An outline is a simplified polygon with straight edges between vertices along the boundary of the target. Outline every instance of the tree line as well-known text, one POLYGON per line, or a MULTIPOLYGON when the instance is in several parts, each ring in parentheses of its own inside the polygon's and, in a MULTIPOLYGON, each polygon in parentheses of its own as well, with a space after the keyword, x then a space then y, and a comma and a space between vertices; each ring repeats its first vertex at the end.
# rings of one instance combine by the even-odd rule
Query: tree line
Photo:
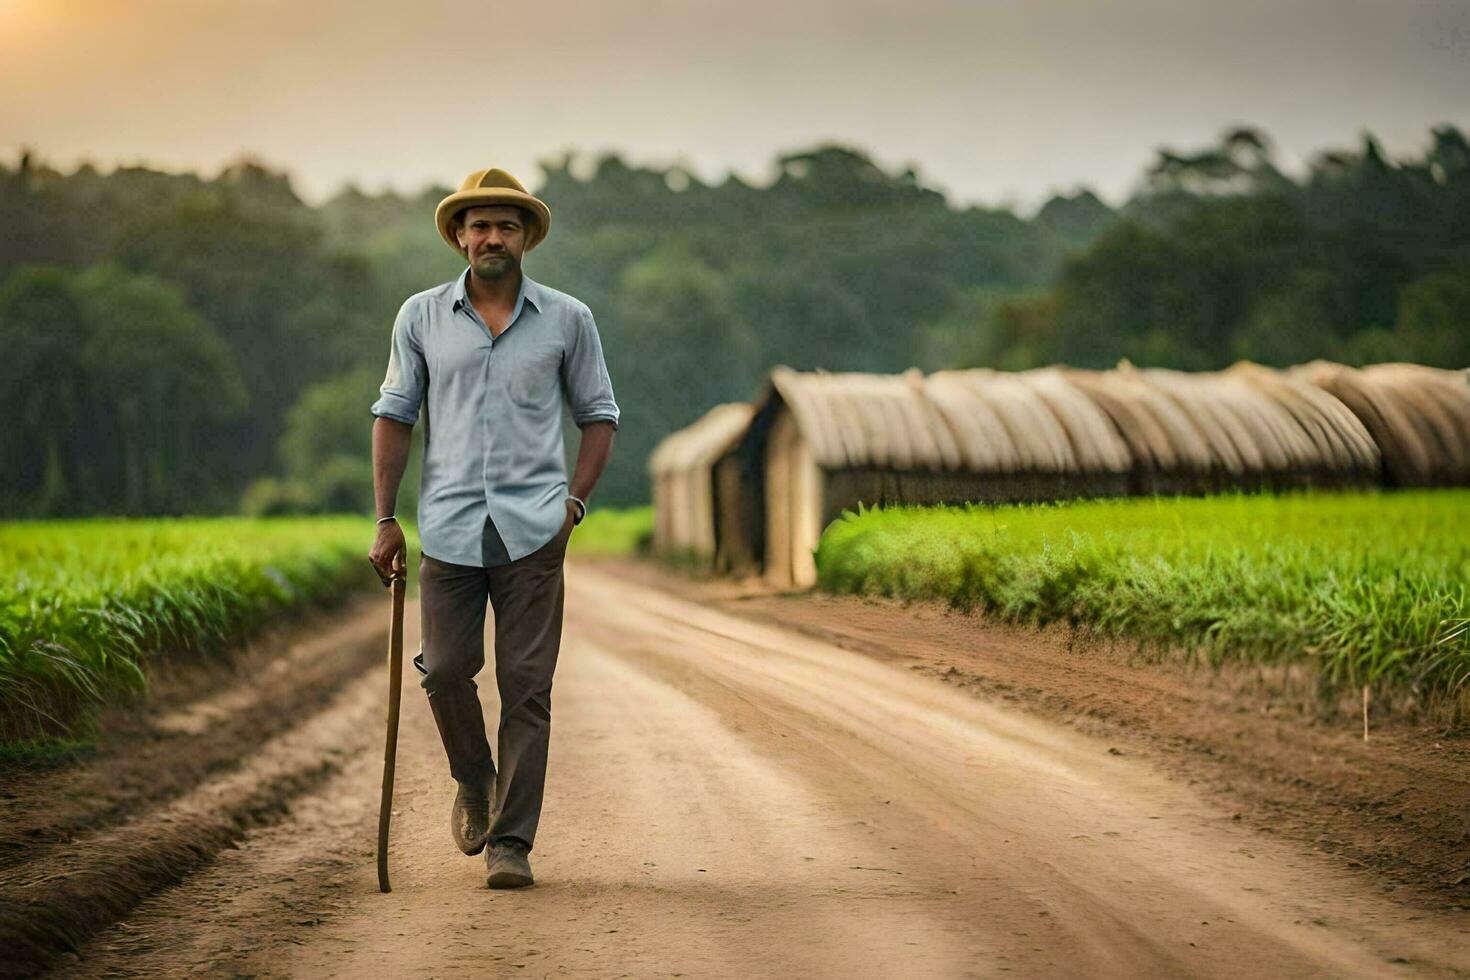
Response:
POLYGON ((1294 181, 1279 170, 1265 134, 1246 128, 1227 130, 1216 145, 1192 154, 1160 153, 1142 190, 1089 247, 1067 258, 1053 282, 1030 296, 1010 297, 996 308, 972 362, 1023 368, 1057 361, 1085 367, 1109 367, 1123 356, 1139 364, 1208 371, 1244 358, 1279 367, 1323 357, 1355 365, 1387 361, 1409 361, 1445 368, 1470 367, 1470 144, 1459 128, 1435 127, 1423 155, 1393 162, 1369 133, 1357 149, 1320 152, 1310 162, 1305 176, 1294 181))
MULTIPOLYGON (((1369 135, 1360 150, 1322 152, 1298 180, 1277 169, 1265 134, 1240 128, 1194 154, 1161 150, 1128 203, 1115 211, 1086 189, 1054 197, 1029 218, 1005 208, 956 207, 909 170, 890 172, 854 148, 828 145, 779 156, 771 183, 757 187, 733 175, 710 185, 683 169, 633 166, 618 155, 545 160, 538 192, 557 215, 552 235, 525 260, 529 275, 585 299, 596 315, 623 420, 597 502, 624 505, 648 500, 645 460, 656 441, 721 401, 750 399, 770 366, 873 371, 988 365, 1016 368, 1056 362, 1105 368, 1118 360, 1194 369, 1221 367, 1240 357, 1285 364, 1324 355, 1352 363, 1398 359, 1465 367, 1470 306, 1470 154, 1458 129, 1436 128, 1422 157, 1390 162, 1369 135)), ((0 400, 12 424, 0 431, 0 505, 6 515, 366 510, 371 507, 370 406, 383 375, 393 314, 407 295, 454 277, 464 266, 439 240, 430 215, 448 187, 371 195, 349 186, 318 208, 303 203, 284 172, 244 159, 211 178, 132 167, 62 173, 29 154, 0 172, 0 400)), ((412 509, 417 476, 410 471, 400 509, 412 509)))

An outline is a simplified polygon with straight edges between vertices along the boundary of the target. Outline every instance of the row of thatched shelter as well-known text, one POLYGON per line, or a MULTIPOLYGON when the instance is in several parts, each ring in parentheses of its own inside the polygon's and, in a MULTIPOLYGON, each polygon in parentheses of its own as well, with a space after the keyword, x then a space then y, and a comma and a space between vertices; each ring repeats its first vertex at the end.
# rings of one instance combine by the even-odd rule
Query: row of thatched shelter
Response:
POLYGON ((845 510, 864 505, 1031 501, 1085 496, 1362 486, 1470 485, 1470 373, 1405 364, 1383 364, 1357 369, 1318 360, 1282 371, 1243 361, 1223 371, 1195 373, 1121 365, 1110 372, 1051 367, 1015 373, 984 369, 891 375, 774 369, 754 402, 721 405, 661 442, 649 459, 655 506, 655 551, 686 556, 726 573, 762 573, 774 583, 807 586, 816 580, 812 553, 823 528, 845 510))

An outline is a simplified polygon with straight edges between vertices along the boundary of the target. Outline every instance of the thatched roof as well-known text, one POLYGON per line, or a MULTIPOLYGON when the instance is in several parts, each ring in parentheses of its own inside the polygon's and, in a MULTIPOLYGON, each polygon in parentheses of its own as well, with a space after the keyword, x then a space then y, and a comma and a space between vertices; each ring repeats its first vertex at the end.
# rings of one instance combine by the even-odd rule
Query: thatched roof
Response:
POLYGON ((1019 372, 1016 376, 1036 392, 1055 416, 1067 435, 1079 469, 1084 472, 1124 472, 1132 466, 1132 458, 1126 443, 1101 407, 1067 379, 1058 367, 1019 372))
MULTIPOLYGON (((778 395, 790 408, 820 467, 861 467, 1015 473, 1118 473, 1130 470, 1236 475, 1291 471, 1372 472, 1378 465, 1378 449, 1357 414, 1306 379, 1243 361, 1226 371, 1193 373, 1159 369, 1137 369, 1125 362, 1111 372, 1050 368, 1010 373, 986 369, 942 371, 926 376, 913 369, 901 375, 813 372, 774 368, 765 398, 778 395)), ((1441 411, 1433 423, 1443 429, 1451 416, 1441 411)))
POLYGON ((1016 372, 977 369, 891 375, 774 369, 756 405, 725 404, 659 444, 649 464, 653 473, 709 464, 736 444, 754 416, 777 398, 788 407, 818 466, 829 468, 1075 474, 1145 472, 1249 477, 1279 473, 1370 475, 1385 466, 1396 483, 1470 483, 1470 387, 1465 373, 1389 363, 1359 370, 1321 361, 1282 371, 1243 361, 1221 372, 1195 372, 1136 368, 1125 361, 1109 372, 1058 367, 1016 372))
POLYGON ((1165 391, 1140 372, 1129 367, 1113 371, 1064 369, 1064 376, 1109 416, 1129 450, 1135 468, 1158 471, 1208 472, 1216 462, 1210 446, 1190 418, 1165 391))
POLYGON ((771 388, 790 408, 819 466, 1014 472, 1122 471, 1128 466, 1127 448, 1109 426, 1107 418, 1054 370, 1015 374, 985 370, 940 372, 925 377, 915 369, 898 376, 857 373, 799 372, 780 366, 771 372, 771 388))
POLYGON ((1320 360, 1290 369, 1289 375, 1309 382, 1334 396, 1361 421, 1382 453, 1384 467, 1395 482, 1404 486, 1470 482, 1470 382, 1465 371, 1451 371, 1393 362, 1359 369, 1320 360))
POLYGON ((1363 425, 1342 406, 1300 380, 1249 362, 1240 362, 1227 371, 1191 373, 1160 369, 1138 371, 1147 381, 1166 393, 1196 428, 1217 469, 1230 474, 1297 471, 1374 471, 1379 457, 1363 425))
POLYGON ((1381 455, 1369 432, 1360 419, 1341 401, 1298 376, 1241 360, 1227 372, 1243 379, 1246 383, 1265 392, 1293 418, 1319 448, 1330 453, 1336 468, 1375 472, 1380 464, 1381 455))
POLYGON ((1001 423, 1014 449, 1019 469, 1028 472, 1075 472, 1077 461, 1064 430, 1043 399, 1013 374, 985 370, 952 372, 949 376, 971 395, 972 402, 984 403, 985 409, 1001 423))
POLYGON ((658 443, 649 457, 648 472, 655 476, 668 472, 686 471, 695 467, 711 465, 734 446, 745 433, 754 410, 750 403, 726 403, 714 407, 689 426, 671 433, 658 443))
POLYGON ((771 371, 771 388, 789 406, 805 438, 812 447, 816 464, 825 467, 877 467, 901 469, 939 469, 959 466, 960 456, 953 438, 939 421, 934 407, 921 394, 921 375, 916 370, 900 375, 853 373, 797 372, 780 365, 771 371))

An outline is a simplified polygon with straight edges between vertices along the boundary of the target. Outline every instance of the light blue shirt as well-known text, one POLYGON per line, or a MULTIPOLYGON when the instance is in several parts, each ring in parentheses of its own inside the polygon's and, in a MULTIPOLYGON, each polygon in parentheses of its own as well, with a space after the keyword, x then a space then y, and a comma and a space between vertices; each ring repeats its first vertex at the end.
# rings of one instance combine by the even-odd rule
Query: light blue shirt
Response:
POLYGON ((592 313, 583 302, 524 276, 508 327, 495 338, 466 295, 467 268, 457 279, 411 296, 401 307, 394 324, 387 372, 371 414, 414 425, 424 407, 425 448, 419 497, 418 530, 422 552, 441 561, 481 567, 491 564, 483 552, 488 517, 513 561, 546 545, 564 524, 568 494, 562 423, 563 405, 570 403, 573 420, 580 427, 600 419, 617 425, 620 417, 592 313))

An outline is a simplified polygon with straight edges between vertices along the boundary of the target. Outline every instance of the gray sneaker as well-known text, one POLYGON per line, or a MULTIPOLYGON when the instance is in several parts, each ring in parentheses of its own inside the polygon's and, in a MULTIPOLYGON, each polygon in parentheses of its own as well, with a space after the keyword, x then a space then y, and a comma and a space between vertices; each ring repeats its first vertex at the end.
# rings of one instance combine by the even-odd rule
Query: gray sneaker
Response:
POLYGON ((487 886, 493 889, 513 888, 531 885, 534 881, 528 858, 529 846, 517 838, 504 838, 491 846, 486 858, 488 873, 487 886))
POLYGON ((460 782, 451 810, 450 821, 452 836, 457 846, 467 855, 477 855, 484 849, 490 823, 490 800, 488 792, 460 782))

